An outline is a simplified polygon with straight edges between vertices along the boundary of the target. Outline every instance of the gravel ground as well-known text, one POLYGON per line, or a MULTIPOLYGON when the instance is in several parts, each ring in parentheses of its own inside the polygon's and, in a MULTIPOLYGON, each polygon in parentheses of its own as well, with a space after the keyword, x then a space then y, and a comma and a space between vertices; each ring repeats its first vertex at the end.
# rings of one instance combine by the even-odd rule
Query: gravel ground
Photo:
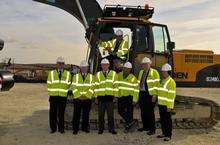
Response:
MULTIPOLYGON (((170 142, 166 143, 161 140, 156 138, 156 135, 150 137, 145 134, 147 133, 141 133, 137 132, 125 134, 120 130, 118 130, 119 134, 114 136, 108 133, 104 133, 103 135, 98 135, 96 131, 92 131, 89 135, 81 132, 76 136, 72 135, 71 131, 67 131, 64 135, 57 133, 52 135, 47 132, 49 132, 48 123, 48 99, 45 85, 41 84, 16 84, 14 88, 9 92, 0 92, 0 145, 91 145, 134 145, 132 144, 141 145, 148 145, 153 144, 157 145, 164 144, 187 145, 193 145, 197 144, 204 145, 220 145, 220 123, 210 129, 188 129, 190 130, 175 129, 173 132, 173 138, 170 142)), ((211 99, 220 104, 220 89, 188 89, 182 88, 178 90, 178 94, 185 95, 196 96, 199 92, 199 96, 211 99)), ((157 134, 159 134, 161 130, 157 130, 157 134)))

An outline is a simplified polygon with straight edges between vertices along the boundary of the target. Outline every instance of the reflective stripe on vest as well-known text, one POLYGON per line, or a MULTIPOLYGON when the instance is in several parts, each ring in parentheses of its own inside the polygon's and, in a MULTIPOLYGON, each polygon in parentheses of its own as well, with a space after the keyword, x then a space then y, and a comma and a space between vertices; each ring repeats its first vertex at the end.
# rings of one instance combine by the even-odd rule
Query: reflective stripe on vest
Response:
MULTIPOLYGON (((147 77, 146 82, 148 87, 148 91, 150 95, 155 96, 157 96, 157 92, 159 84, 160 79, 159 72, 158 74, 157 70, 150 68, 149 73, 147 77)), ((138 81, 138 82, 140 86, 140 81, 141 81, 144 70, 141 70, 139 74, 138 81)))
MULTIPOLYGON (((163 80, 166 82, 162 82, 161 86, 158 89, 158 104, 161 105, 167 106, 169 108, 173 109, 174 107, 175 100, 176 94, 176 90, 173 90, 169 89, 169 85, 174 85, 176 84, 171 84, 172 80, 172 79, 170 76, 167 80, 163 80)), ((171 86, 171 87, 175 89, 175 86, 171 86)))
POLYGON ((57 71, 55 70, 51 71, 50 70, 47 82, 48 92, 49 96, 54 96, 67 97, 67 93, 69 89, 71 83, 70 80, 70 72, 65 70, 63 71, 61 79, 59 79, 59 75, 57 71))
POLYGON ((103 71, 102 73, 101 71, 97 73, 96 76, 97 79, 95 83, 95 88, 94 90, 96 98, 98 96, 102 96, 109 95, 116 96, 118 92, 118 88, 114 86, 117 84, 115 84, 116 80, 116 72, 112 71, 109 71, 108 75, 107 75, 105 79, 105 77, 103 73, 103 71))
POLYGON ((138 85, 136 77, 133 74, 129 74, 126 79, 125 77, 124 79, 123 75, 123 72, 122 72, 118 74, 118 81, 114 82, 117 84, 119 90, 118 95, 118 97, 124 97, 131 96, 133 97, 133 101, 136 102, 138 101, 139 91, 138 85))
POLYGON ((88 97, 86 98, 90 99, 92 98, 94 93, 93 88, 93 76, 91 74, 87 74, 84 80, 83 81, 82 75, 78 73, 78 74, 75 75, 73 79, 72 87, 71 88, 74 96, 72 97, 77 98, 78 98, 82 96, 82 95, 88 97))

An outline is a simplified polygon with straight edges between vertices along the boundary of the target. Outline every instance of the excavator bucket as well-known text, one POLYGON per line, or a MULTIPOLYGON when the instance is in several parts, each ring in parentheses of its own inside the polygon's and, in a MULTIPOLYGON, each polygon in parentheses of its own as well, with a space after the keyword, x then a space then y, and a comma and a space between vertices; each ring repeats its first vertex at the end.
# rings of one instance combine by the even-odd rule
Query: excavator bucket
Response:
POLYGON ((103 12, 99 4, 96 0, 34 0, 34 1, 43 3, 57 7, 62 9, 66 11, 72 15, 76 18, 82 23, 85 28, 86 29, 87 29, 97 21, 95 20, 99 17, 101 17, 103 12))

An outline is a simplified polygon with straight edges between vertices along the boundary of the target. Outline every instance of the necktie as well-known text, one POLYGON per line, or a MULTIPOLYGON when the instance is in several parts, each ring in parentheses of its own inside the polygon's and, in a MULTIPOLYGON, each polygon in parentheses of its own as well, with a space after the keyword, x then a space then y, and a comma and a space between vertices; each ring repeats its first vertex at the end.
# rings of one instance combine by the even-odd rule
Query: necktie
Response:
POLYGON ((106 79, 107 77, 107 72, 104 72, 104 75, 106 79))
POLYGON ((61 70, 60 72, 59 70, 59 80, 61 80, 62 74, 61 70))
POLYGON ((83 82, 85 79, 85 74, 83 74, 82 76, 83 78, 83 82))
POLYGON ((141 79, 141 86, 139 87, 143 88, 145 84, 146 76, 147 72, 146 74, 146 71, 144 71, 141 79))

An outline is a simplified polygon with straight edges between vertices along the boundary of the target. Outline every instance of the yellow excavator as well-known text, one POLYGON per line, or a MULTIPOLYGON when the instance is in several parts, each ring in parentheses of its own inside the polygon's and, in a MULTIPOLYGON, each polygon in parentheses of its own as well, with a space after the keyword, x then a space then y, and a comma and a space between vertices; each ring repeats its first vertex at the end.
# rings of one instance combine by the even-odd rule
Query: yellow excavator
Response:
MULTIPOLYGON (((35 1, 51 5, 62 9, 73 15, 76 18, 82 23, 85 29, 85 37, 88 43, 87 59, 90 65, 90 70, 94 75, 100 68, 100 62, 103 57, 106 57, 106 53, 101 49, 99 47, 99 42, 112 40, 115 36, 115 32, 119 29, 125 31, 124 39, 129 40, 129 52, 126 57, 126 61, 130 61, 134 67, 133 71, 136 76, 141 68, 140 64, 143 57, 148 56, 152 61, 152 68, 160 69, 163 64, 168 63, 172 65, 173 69, 173 74, 178 86, 183 86, 190 87, 194 86, 205 87, 220 87, 220 79, 219 75, 220 65, 219 57, 208 51, 179 50, 175 50, 175 43, 171 41, 168 28, 166 25, 152 22, 150 20, 154 13, 154 8, 148 5, 142 6, 112 5, 107 5, 102 9, 96 0, 33 0, 35 1)), ((199 98, 193 98, 185 96, 177 96, 175 109, 176 115, 174 115, 174 127, 181 128, 206 128, 211 126, 216 123, 217 115, 219 115, 218 105, 212 101, 199 98)), ((67 127, 70 127, 71 123, 70 113, 67 113, 67 127)), ((96 125, 96 118, 95 117, 90 121, 96 125)), ((138 109, 135 109, 137 118, 139 120, 138 109)), ((72 112, 72 105, 69 105, 69 112, 72 112)), ((91 112, 95 116, 96 112, 95 110, 91 112)), ((120 126, 120 120, 117 125, 120 126)))

